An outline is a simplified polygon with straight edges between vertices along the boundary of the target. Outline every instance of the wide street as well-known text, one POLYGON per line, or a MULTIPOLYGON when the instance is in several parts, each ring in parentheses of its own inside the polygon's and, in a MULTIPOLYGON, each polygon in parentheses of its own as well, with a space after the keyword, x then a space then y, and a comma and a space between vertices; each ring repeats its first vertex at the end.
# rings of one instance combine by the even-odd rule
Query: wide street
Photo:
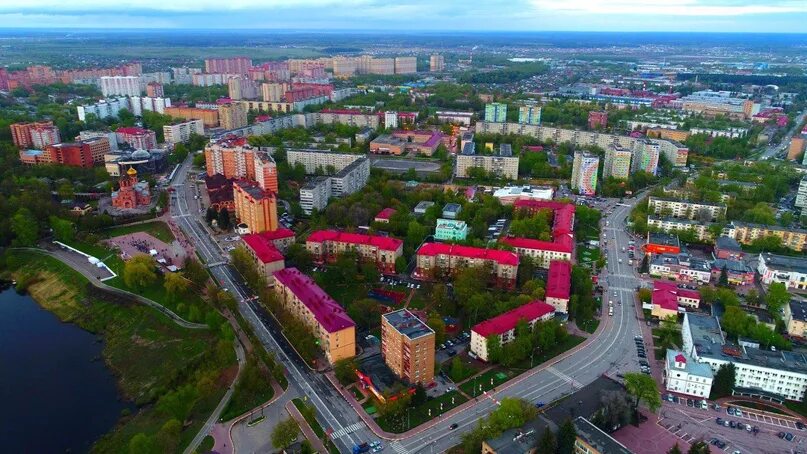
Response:
POLYGON ((800 132, 800 126, 807 116, 807 110, 799 114, 795 119, 795 124, 785 135, 779 143, 767 147, 763 153, 757 159, 764 160, 773 158, 780 154, 784 154, 789 146, 791 138, 798 132, 800 132))
MULTIPOLYGON (((462 434, 473 429, 479 420, 496 407, 497 401, 505 397, 519 397, 535 402, 550 402, 591 382, 602 374, 614 375, 639 369, 634 355, 633 336, 640 334, 633 292, 639 281, 621 249, 628 246, 629 237, 624 230, 624 223, 631 207, 619 204, 602 223, 608 242, 608 269, 601 281, 606 288, 600 330, 585 343, 559 360, 552 360, 504 385, 473 402, 401 437, 391 436, 395 441, 385 443, 385 452, 409 453, 420 452, 442 452, 459 443, 462 434), (609 298, 614 301, 614 315, 609 318, 607 307, 609 298), (459 426, 452 431, 449 427, 455 423, 459 426), (618 256, 623 258, 623 264, 618 263, 618 256)), ((272 317, 258 305, 236 270, 227 262, 226 255, 212 238, 211 233, 202 221, 194 184, 187 179, 190 168, 190 158, 182 164, 172 183, 171 215, 196 248, 217 282, 238 299, 240 312, 251 325, 267 350, 273 352, 287 369, 290 385, 287 394, 305 396, 317 407, 321 424, 339 435, 333 440, 341 452, 349 452, 354 444, 379 439, 323 375, 312 372, 301 361, 281 334, 272 317)), ((266 446, 244 446, 235 439, 235 445, 247 452, 266 450, 266 446)), ((268 433, 261 437, 249 437, 269 439, 268 433)))

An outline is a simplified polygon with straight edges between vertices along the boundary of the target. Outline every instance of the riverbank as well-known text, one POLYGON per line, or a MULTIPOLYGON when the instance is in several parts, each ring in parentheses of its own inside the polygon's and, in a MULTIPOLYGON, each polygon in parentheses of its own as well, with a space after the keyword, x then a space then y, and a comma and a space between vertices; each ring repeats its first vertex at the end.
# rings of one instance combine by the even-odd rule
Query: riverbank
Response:
POLYGON ((225 392, 237 370, 231 331, 195 330, 182 328, 154 309, 120 300, 110 301, 90 286, 85 278, 56 259, 39 254, 14 252, 9 254, 9 268, 14 270, 13 276, 42 307, 54 313, 63 321, 73 323, 90 332, 100 335, 104 340, 103 359, 115 374, 122 394, 139 406, 133 414, 123 414, 116 427, 93 445, 93 452, 181 452, 202 426, 225 392))

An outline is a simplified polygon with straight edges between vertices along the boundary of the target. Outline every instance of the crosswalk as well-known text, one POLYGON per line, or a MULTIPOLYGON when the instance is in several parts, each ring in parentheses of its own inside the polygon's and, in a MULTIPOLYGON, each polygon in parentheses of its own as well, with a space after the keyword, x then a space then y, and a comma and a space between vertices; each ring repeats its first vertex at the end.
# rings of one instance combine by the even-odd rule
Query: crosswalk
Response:
POLYGON ((332 433, 331 436, 332 439, 337 439, 341 437, 356 431, 360 429, 364 426, 364 422, 358 422, 351 425, 342 428, 332 433))
POLYGON ((550 366, 546 370, 555 375, 559 378, 570 384, 576 388, 580 388, 582 387, 581 383, 580 383, 573 378, 561 372, 554 367, 550 366))
POLYGON ((404 448, 400 443, 399 441, 394 441, 389 445, 392 449, 394 451, 397 453, 402 454, 407 454, 410 452, 404 448))

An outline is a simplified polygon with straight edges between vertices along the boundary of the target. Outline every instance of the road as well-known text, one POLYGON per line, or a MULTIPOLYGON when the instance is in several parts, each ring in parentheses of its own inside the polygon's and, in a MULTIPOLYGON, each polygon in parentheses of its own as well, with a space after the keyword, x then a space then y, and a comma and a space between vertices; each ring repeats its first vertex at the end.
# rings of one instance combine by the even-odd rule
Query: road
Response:
POLYGON ((799 130, 802 123, 807 115, 807 111, 805 111, 796 116, 794 127, 786 133, 786 134, 778 144, 767 147, 763 153, 757 158, 760 160, 765 160, 770 159, 785 151, 789 145, 790 140, 799 130))
MULTIPOLYGON (((390 443, 385 443, 385 452, 407 453, 424 452, 442 452, 460 442, 462 434, 476 427, 477 421, 495 408, 498 400, 508 396, 546 402, 557 399, 593 381, 603 373, 612 374, 639 370, 634 353, 634 336, 640 334, 637 309, 634 305, 634 290, 639 281, 633 269, 627 266, 627 258, 620 249, 628 246, 629 237, 624 230, 624 222, 632 206, 617 206, 607 218, 608 225, 603 227, 608 239, 608 269, 602 283, 608 287, 603 310, 606 315, 608 299, 614 299, 614 316, 603 316, 601 329, 585 345, 562 359, 547 363, 500 387, 464 411, 451 414, 435 421, 390 443), (623 264, 618 263, 617 255, 623 258, 623 264), (458 427, 452 431, 449 427, 456 423, 458 427)), ((196 191, 187 180, 191 160, 185 160, 171 185, 175 190, 171 198, 171 215, 190 240, 218 283, 235 296, 241 313, 254 330, 266 349, 272 352, 286 368, 292 393, 306 396, 317 407, 320 424, 341 435, 334 440, 340 452, 349 452, 354 444, 379 439, 324 376, 310 371, 288 344, 271 316, 254 301, 253 296, 235 269, 227 262, 225 254, 211 237, 211 233, 200 220, 196 191)))

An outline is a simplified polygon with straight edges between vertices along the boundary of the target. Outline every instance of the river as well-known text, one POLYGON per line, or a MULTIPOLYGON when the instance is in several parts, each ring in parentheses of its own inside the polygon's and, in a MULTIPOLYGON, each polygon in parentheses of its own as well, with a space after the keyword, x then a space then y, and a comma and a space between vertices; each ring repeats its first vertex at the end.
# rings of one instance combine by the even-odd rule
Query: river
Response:
POLYGON ((96 336, 71 323, 63 323, 53 314, 43 309, 28 295, 21 295, 9 287, 0 287, 0 451, 19 453, 42 453, 87 452, 98 438, 112 429, 124 408, 134 409, 132 405, 121 399, 114 376, 101 359, 102 344, 96 336))

